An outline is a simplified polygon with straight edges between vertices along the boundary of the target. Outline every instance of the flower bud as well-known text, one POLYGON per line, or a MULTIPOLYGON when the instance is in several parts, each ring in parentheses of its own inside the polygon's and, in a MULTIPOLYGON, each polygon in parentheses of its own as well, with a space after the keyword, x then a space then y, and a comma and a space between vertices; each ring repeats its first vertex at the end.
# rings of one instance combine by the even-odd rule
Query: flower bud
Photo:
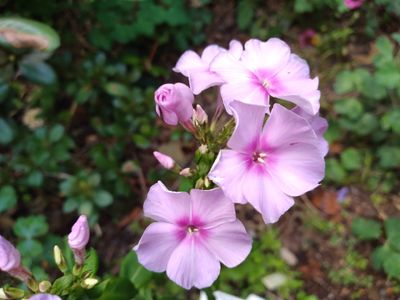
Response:
POLYGON ((86 254, 85 249, 90 237, 90 231, 86 215, 81 215, 73 226, 71 232, 68 236, 68 242, 69 246, 74 253, 75 261, 78 265, 82 265, 84 261, 85 255, 86 254))
POLYGON ((154 151, 153 154, 154 156, 163 167, 169 170, 171 170, 175 165, 175 161, 169 156, 164 154, 157 151, 154 151))
POLYGON ((90 289, 94 287, 99 281, 98 279, 94 278, 88 278, 84 280, 81 284, 82 287, 86 289, 90 289))
POLYGON ((65 273, 67 270, 67 265, 65 259, 59 246, 55 245, 53 249, 54 257, 55 262, 58 267, 59 268, 61 272, 65 273))
POLYGON ((0 299, 9 299, 5 293, 4 289, 2 288, 0 288, 0 299))
POLYGON ((36 294, 29 298, 29 300, 61 300, 61 298, 55 295, 47 294, 36 294))
POLYGON ((190 168, 186 168, 182 169, 179 173, 179 175, 186 177, 188 177, 192 176, 192 174, 190 168))
POLYGON ((48 291, 51 287, 51 283, 48 281, 41 281, 39 284, 39 291, 42 293, 44 293, 48 291))
POLYGON ((204 144, 200 145, 198 149, 201 154, 204 154, 208 152, 208 146, 204 144))
POLYGON ((165 84, 161 86, 155 91, 154 98, 156 105, 156 111, 159 116, 164 120, 164 122, 170 125, 177 125, 179 121, 180 123, 184 123, 191 119, 193 111, 192 105, 194 101, 194 96, 192 92, 189 87, 181 83, 177 83, 175 84, 165 84))
POLYGON ((6 297, 5 299, 19 299, 23 297, 24 297, 25 293, 22 289, 15 288, 11 287, 6 287, 8 288, 4 288, 3 291, 6 297))
POLYGON ((198 103, 193 111, 193 121, 195 125, 200 125, 204 124, 208 122, 208 116, 201 106, 198 103))
POLYGON ((0 235, 0 270, 5 272, 9 272, 14 269, 16 269, 20 267, 20 254, 16 248, 8 241, 0 235))

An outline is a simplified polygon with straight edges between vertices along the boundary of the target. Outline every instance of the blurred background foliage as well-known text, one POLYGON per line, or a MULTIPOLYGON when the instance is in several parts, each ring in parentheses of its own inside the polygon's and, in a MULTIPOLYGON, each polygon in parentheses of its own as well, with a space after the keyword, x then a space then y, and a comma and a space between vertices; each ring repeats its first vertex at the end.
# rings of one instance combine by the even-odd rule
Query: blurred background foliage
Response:
POLYGON ((156 119, 153 102, 153 92, 161 83, 182 80, 171 71, 180 54, 187 49, 199 50, 213 42, 225 47, 232 38, 244 41, 251 37, 265 40, 272 36, 278 36, 288 41, 294 51, 308 60, 313 74, 320 77, 322 115, 328 118, 330 126, 326 136, 330 143, 325 179, 321 189, 299 200, 296 208, 276 226, 265 228, 248 208, 240 213, 255 239, 253 252, 244 264, 233 270, 224 269, 218 282, 207 292, 217 289, 243 297, 253 292, 273 299, 324 299, 333 289, 336 299, 359 298, 375 292, 390 300, 399 289, 400 261, 398 234, 394 233, 399 220, 400 120, 400 1, 368 0, 358 9, 348 10, 341 1, 297 0, 278 1, 240 0, 235 1, 185 0, 62 0, 0 0, 0 232, 9 237, 14 236, 26 266, 35 266, 33 271, 38 278, 52 276, 47 260, 53 243, 63 244, 63 238, 77 214, 88 214, 95 233, 93 242, 100 251, 101 271, 121 275, 128 290, 133 285, 143 299, 196 298, 196 292, 185 294, 162 275, 149 273, 139 266, 133 253, 125 257, 120 272, 116 267, 140 235, 147 221, 141 217, 141 206, 147 187, 159 179, 169 180, 177 187, 169 174, 158 167, 151 153, 163 143, 169 144, 168 152, 186 164, 197 146, 181 129, 167 128, 156 119), (316 262, 323 253, 329 256, 324 263, 316 262), (306 39, 304 33, 311 29, 314 33, 306 39))

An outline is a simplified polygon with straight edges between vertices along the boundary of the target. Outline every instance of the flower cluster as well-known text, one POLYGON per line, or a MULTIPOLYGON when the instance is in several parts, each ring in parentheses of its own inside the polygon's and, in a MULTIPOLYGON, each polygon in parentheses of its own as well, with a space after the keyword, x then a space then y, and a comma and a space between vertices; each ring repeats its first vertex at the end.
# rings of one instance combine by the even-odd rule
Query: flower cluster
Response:
POLYGON ((285 42, 277 38, 272 38, 266 41, 251 39, 243 45, 237 40, 230 41, 229 50, 216 45, 207 46, 200 56, 194 51, 186 51, 179 59, 173 70, 187 77, 188 85, 180 83, 162 85, 155 93, 156 111, 166 124, 175 125, 180 124, 194 135, 200 144, 196 154, 196 166, 182 169, 170 156, 157 152, 153 153, 161 165, 170 170, 191 179, 194 187, 189 193, 169 191, 161 181, 152 186, 144 203, 144 215, 156 221, 146 229, 135 249, 140 263, 153 272, 166 272, 169 278, 187 290, 193 287, 202 288, 210 286, 219 275, 221 263, 230 268, 238 265, 247 257, 251 248, 251 238, 240 221, 236 219, 234 204, 250 203, 262 216, 266 223, 275 223, 294 203, 293 197, 301 195, 317 187, 324 176, 324 157, 328 151, 328 145, 323 136, 327 126, 327 121, 319 116, 320 96, 317 77, 311 79, 309 67, 305 60, 293 53, 285 42), (193 102, 201 99, 201 92, 215 92, 215 113, 211 121, 199 104, 193 110, 193 102))
MULTIPOLYGON (((52 294, 53 290, 52 284, 48 281, 37 282, 31 273, 21 263, 21 256, 18 250, 8 241, 0 235, 0 271, 6 272, 10 275, 24 282, 28 287, 30 291, 27 291, 15 288, 8 287, 0 289, 0 299, 20 299, 20 298, 32 300, 62 300, 59 296, 52 294)), ((85 249, 89 241, 90 235, 89 227, 87 217, 82 214, 73 226, 68 238, 68 244, 74 255, 75 259, 74 275, 76 275, 77 279, 82 279, 81 286, 87 289, 91 288, 97 284, 98 280, 94 278, 79 278, 80 274, 80 270, 85 260, 85 249)), ((62 273, 68 273, 68 267, 65 259, 59 247, 55 245, 54 250, 54 258, 57 265, 62 273)), ((60 292, 59 287, 54 290, 60 292)))

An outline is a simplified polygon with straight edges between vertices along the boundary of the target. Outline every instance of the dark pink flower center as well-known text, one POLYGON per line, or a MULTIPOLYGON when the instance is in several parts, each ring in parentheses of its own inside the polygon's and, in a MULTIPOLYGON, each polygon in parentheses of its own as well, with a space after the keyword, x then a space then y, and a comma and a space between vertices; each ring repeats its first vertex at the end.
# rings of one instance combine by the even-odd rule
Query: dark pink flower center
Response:
POLYGON ((186 230, 187 230, 187 233, 192 234, 199 232, 199 228, 195 227, 197 226, 189 225, 186 230))
POLYGON ((255 151, 252 156, 252 160, 257 163, 260 164, 265 164, 266 160, 267 154, 263 152, 255 151))

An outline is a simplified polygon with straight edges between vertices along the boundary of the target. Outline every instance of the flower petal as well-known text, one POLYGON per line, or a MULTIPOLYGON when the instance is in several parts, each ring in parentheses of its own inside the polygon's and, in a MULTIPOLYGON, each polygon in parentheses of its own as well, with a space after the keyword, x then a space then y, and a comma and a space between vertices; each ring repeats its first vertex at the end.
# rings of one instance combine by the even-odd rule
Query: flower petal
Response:
POLYGON ((219 291, 214 291, 213 294, 216 300, 244 300, 241 298, 239 298, 235 296, 219 291))
POLYGON ((214 44, 215 45, 210 45, 206 47, 203 51, 201 56, 201 60, 208 66, 209 66, 212 60, 219 54, 223 52, 226 52, 227 50, 219 46, 214 44))
POLYGON ((243 225, 240 221, 236 220, 237 221, 222 224, 207 231, 207 235, 204 242, 206 247, 225 265, 230 268, 234 267, 243 262, 250 252, 252 242, 251 238, 247 233, 243 225))
POLYGON ((166 270, 168 262, 172 253, 178 246, 184 236, 181 233, 179 227, 172 224, 160 222, 156 222, 149 225, 144 232, 138 244, 135 248, 140 263, 148 269, 155 272, 162 272, 166 270))
POLYGON ((179 285, 186 289, 196 287, 200 289, 208 287, 216 280, 220 272, 220 264, 219 262, 202 243, 199 239, 192 235, 188 235, 173 252, 167 266, 167 274, 169 278, 179 285))
POLYGON ((242 150, 253 151, 258 144, 259 137, 264 120, 265 115, 266 111, 266 107, 262 106, 245 104, 237 101, 234 101, 230 104, 232 109, 236 124, 235 129, 231 137, 228 142, 229 147, 234 150, 242 150))
POLYGON ((270 154, 269 155, 267 168, 278 188, 285 193, 291 196, 298 196, 317 187, 324 176, 325 169, 325 165, 323 157, 316 145, 299 143, 286 146, 278 149, 270 154))
POLYGON ((258 211, 262 214, 265 223, 276 223, 282 214, 283 215, 294 203, 293 199, 282 192, 272 179, 268 173, 260 174, 259 170, 253 168, 247 175, 242 183, 247 187, 243 190, 244 196, 254 207, 258 211))
POLYGON ((239 41, 235 40, 231 40, 229 44, 229 48, 228 52, 235 58, 238 59, 240 59, 241 56, 243 51, 243 46, 239 41))
POLYGON ((307 143, 315 145, 318 144, 317 137, 310 125, 306 120, 292 111, 285 108, 279 104, 275 104, 272 109, 270 116, 263 129, 260 140, 262 149, 264 150, 273 149, 286 146, 295 143, 307 143))
POLYGON ((244 188, 248 189, 242 183, 244 177, 247 171, 248 166, 251 162, 251 158, 248 155, 231 150, 221 150, 210 171, 208 177, 222 189, 226 196, 234 202, 243 204, 247 202, 243 196, 242 189, 244 188))
POLYGON ((242 54, 241 59, 246 67, 253 71, 259 70, 261 69, 271 71, 274 73, 276 73, 288 63, 290 56, 290 49, 288 45, 283 41, 277 38, 271 38, 265 42, 255 39, 251 39, 246 42, 244 47, 245 49, 242 54))
POLYGON ((216 188, 211 190, 206 190, 192 189, 190 193, 192 204, 192 220, 200 219, 204 224, 204 228, 209 228, 217 226, 223 223, 235 221, 236 217, 235 209, 233 203, 226 197, 221 189, 216 188))
POLYGON ((176 65, 173 69, 174 72, 180 73, 187 77, 189 76, 188 70, 198 69, 206 69, 207 67, 202 61, 199 55, 193 51, 192 50, 188 50, 183 53, 179 59, 176 65))
POLYGON ((144 203, 144 215, 154 220, 164 222, 176 224, 184 218, 190 218, 190 198, 188 193, 182 192, 175 192, 169 191, 161 181, 159 181, 151 187, 149 192, 147 198, 144 203))
POLYGON ((194 71, 189 71, 189 84, 194 94, 197 95, 208 88, 212 87, 213 86, 220 85, 224 83, 224 80, 214 72, 213 72, 206 70, 192 70, 194 71))
POLYGON ((210 65, 210 71, 216 72, 225 82, 244 82, 252 80, 254 76, 244 65, 231 54, 228 52, 224 52, 217 55, 210 65))

